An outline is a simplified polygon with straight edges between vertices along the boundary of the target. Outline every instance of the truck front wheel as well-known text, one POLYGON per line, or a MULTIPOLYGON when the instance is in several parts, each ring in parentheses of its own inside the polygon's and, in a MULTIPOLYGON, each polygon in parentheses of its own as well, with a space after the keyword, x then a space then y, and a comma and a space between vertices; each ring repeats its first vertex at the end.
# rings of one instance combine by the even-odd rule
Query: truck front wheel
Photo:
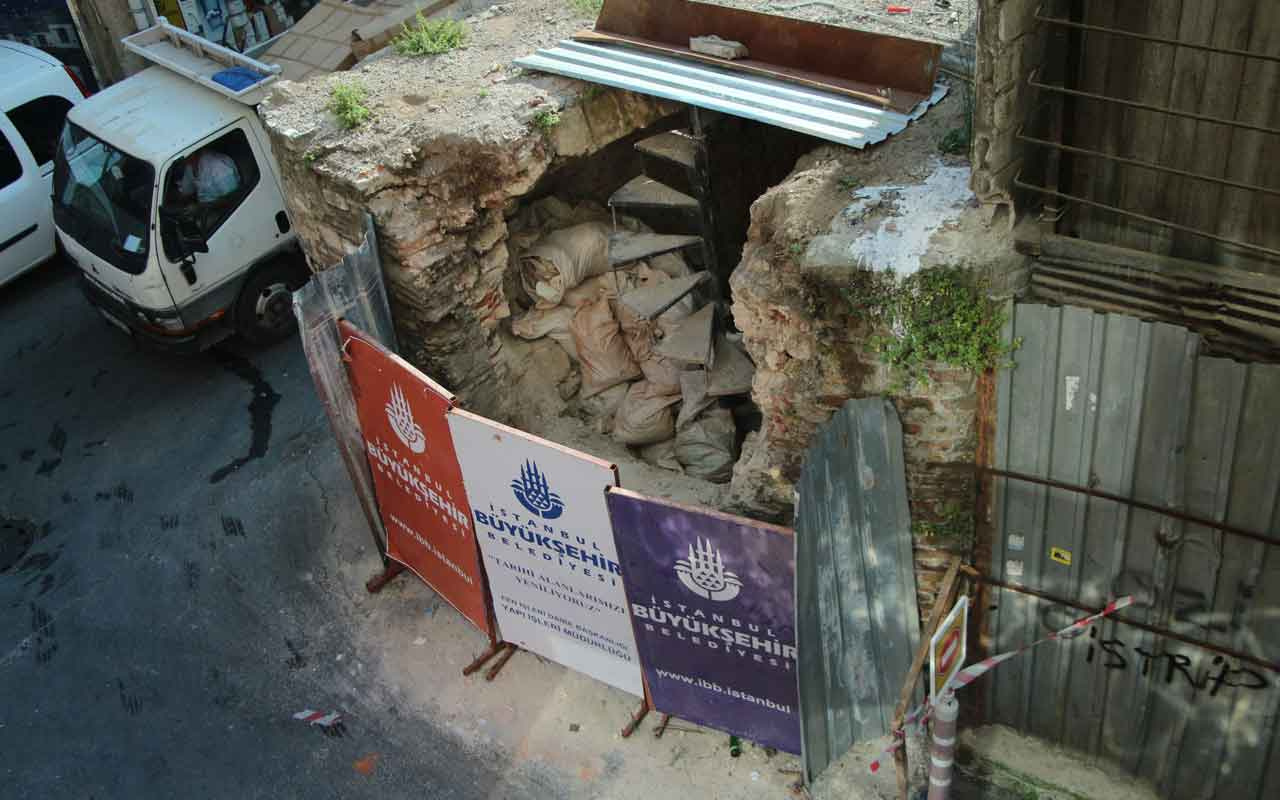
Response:
POLYGON ((249 277, 241 291, 236 308, 236 330, 242 337, 253 344, 262 345, 273 343, 288 337, 296 330, 296 320, 292 308, 292 291, 306 281, 306 274, 288 262, 280 261, 260 268, 249 277))

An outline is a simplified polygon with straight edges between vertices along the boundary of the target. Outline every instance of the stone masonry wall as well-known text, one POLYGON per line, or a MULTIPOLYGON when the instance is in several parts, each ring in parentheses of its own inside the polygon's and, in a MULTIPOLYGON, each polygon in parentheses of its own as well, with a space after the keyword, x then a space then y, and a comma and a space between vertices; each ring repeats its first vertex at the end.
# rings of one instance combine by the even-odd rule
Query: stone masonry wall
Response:
POLYGON ((373 215, 399 339, 406 358, 453 390, 473 411, 508 420, 515 394, 509 383, 511 364, 504 351, 498 323, 510 314, 502 286, 509 261, 506 216, 541 178, 569 158, 588 155, 672 112, 674 108, 649 98, 618 91, 587 91, 584 83, 547 77, 481 82, 469 97, 444 98, 435 106, 432 88, 418 89, 406 75, 422 63, 388 55, 350 74, 369 88, 373 121, 352 131, 342 131, 325 107, 331 81, 282 85, 261 110, 280 169, 293 221, 314 270, 330 267, 361 240, 365 212, 373 215), (540 113, 559 115, 558 124, 538 124, 540 113), (493 106, 492 114, 477 115, 466 107, 493 106))
POLYGON ((761 430, 749 435, 731 485, 731 508, 756 516, 787 520, 793 512, 794 490, 811 436, 850 398, 882 394, 892 398, 903 424, 907 483, 913 522, 921 613, 927 615, 951 552, 966 552, 972 542, 967 534, 953 535, 956 517, 972 513, 975 497, 973 466, 977 444, 978 376, 940 363, 927 366, 928 381, 909 385, 882 363, 871 342, 880 331, 857 313, 855 288, 868 269, 909 270, 911 266, 881 246, 888 236, 917 234, 928 245, 914 266, 962 265, 978 270, 1000 285, 1022 265, 1003 228, 991 231, 967 188, 962 201, 940 212, 910 206, 908 186, 924 184, 928 196, 938 176, 954 173, 954 182, 968 186, 968 166, 958 159, 944 160, 937 155, 936 139, 954 121, 953 106, 934 109, 914 128, 868 152, 823 147, 802 159, 787 179, 754 203, 748 243, 731 281, 734 317, 757 368, 752 395, 764 413, 761 430))

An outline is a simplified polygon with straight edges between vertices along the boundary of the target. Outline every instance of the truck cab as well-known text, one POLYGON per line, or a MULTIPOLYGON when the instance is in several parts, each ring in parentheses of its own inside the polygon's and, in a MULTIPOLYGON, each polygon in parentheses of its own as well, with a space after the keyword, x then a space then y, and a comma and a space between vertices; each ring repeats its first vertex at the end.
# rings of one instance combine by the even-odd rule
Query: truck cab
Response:
POLYGON ((168 350, 199 352, 235 332, 256 343, 283 338, 294 330, 290 293, 309 277, 285 205, 277 168, 255 108, 276 69, 163 24, 125 39, 126 46, 157 64, 81 102, 68 115, 55 157, 53 181, 54 220, 63 250, 80 271, 86 296, 109 323, 136 337, 168 350))

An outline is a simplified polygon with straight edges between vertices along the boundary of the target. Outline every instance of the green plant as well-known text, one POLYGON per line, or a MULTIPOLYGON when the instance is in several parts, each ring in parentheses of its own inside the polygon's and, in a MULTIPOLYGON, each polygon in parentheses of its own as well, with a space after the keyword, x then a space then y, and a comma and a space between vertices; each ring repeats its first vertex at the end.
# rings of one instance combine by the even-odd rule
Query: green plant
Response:
POLYGON ((854 176, 848 175, 840 178, 837 183, 840 190, 844 192, 850 192, 861 187, 862 183, 861 180, 854 176))
POLYGON ((959 267, 940 267, 920 271, 900 281, 891 274, 870 275, 857 285, 846 289, 845 295, 854 314, 878 326, 882 331, 870 339, 884 362, 902 370, 910 380, 926 378, 925 369, 930 362, 940 362, 978 372, 1004 365, 1018 343, 1005 344, 1001 335, 1006 316, 1002 304, 988 297, 985 282, 978 279, 970 270, 959 267))
POLYGON ((490 91, 488 88, 484 88, 480 90, 480 91, 478 96, 482 99, 486 98, 490 95, 490 91))
POLYGON ((312 149, 305 152, 303 157, 304 163, 311 165, 320 158, 320 151, 312 149))
POLYGON ((803 255, 806 249, 804 242, 793 242, 788 248, 791 255, 797 257, 803 255))
POLYGON ((913 534, 920 537, 949 542, 966 547, 974 541, 975 532, 974 509, 965 507, 958 503, 949 503, 943 511, 941 520, 934 522, 918 520, 912 524, 913 534))
POLYGON ((550 130, 561 122, 561 116, 558 111, 551 109, 545 109, 536 113, 532 120, 534 125, 545 132, 550 130))
POLYGON ((603 4, 603 0, 570 0, 570 5, 582 14, 594 16, 598 15, 601 10, 603 4))
POLYGON ((392 40, 392 45, 396 52, 402 55, 413 56, 435 55, 451 51, 465 45, 469 35, 469 30, 463 23, 452 19, 428 20, 418 11, 413 25, 403 24, 401 32, 392 40))
POLYGON ((338 119, 341 126, 345 129, 353 129, 370 119, 372 113, 364 104, 367 97, 367 91, 363 85, 354 80, 337 82, 331 90, 328 108, 338 119))

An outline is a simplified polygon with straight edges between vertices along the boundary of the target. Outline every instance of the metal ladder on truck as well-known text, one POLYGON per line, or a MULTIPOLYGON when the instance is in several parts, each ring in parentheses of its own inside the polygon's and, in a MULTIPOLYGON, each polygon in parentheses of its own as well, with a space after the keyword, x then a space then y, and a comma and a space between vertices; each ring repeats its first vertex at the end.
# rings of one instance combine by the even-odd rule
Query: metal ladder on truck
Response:
POLYGON ((257 106, 265 96, 267 90, 280 74, 282 67, 263 62, 202 38, 170 23, 162 18, 155 26, 126 37, 122 41, 127 49, 152 63, 166 68, 202 86, 248 106, 257 106))

